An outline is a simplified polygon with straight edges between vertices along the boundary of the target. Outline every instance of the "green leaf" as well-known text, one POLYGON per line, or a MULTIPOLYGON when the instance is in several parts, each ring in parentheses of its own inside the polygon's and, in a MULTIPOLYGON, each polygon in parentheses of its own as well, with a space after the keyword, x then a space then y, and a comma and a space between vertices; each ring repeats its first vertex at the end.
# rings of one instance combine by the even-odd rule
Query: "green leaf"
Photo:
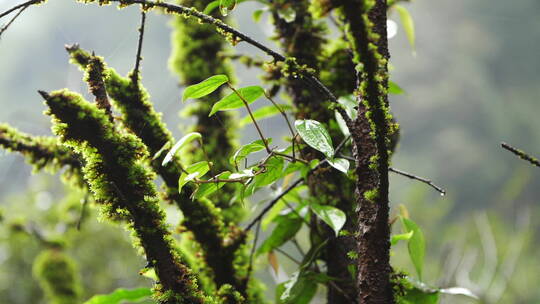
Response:
MULTIPOLYGON (((244 103, 242 99, 235 93, 237 92, 233 92, 214 104, 209 115, 210 116, 214 115, 218 111, 232 110, 244 107, 244 103)), ((264 94, 264 89, 259 86, 248 86, 237 90, 238 94, 239 94, 250 104, 256 100, 264 94)))
POLYGON ((401 234, 393 235, 391 237, 391 245, 393 245, 397 244, 399 240, 409 241, 413 235, 414 233, 414 231, 409 231, 411 232, 401 234))
POLYGON ((263 173, 256 176, 254 182, 257 187, 261 187, 269 185, 276 181, 282 177, 283 177, 284 160, 283 157, 273 156, 265 164, 266 168, 266 172, 263 173))
MULTIPOLYGON (((339 98, 338 101, 344 108, 346 113, 352 118, 350 119, 355 119, 357 115, 357 111, 355 107, 357 107, 357 104, 353 95, 347 95, 349 96, 344 96, 339 98)), ((335 113, 335 117, 339 127, 342 132, 345 136, 349 136, 350 132, 341 114, 336 110, 335 113)))
POLYGON ((398 95, 406 93, 405 92, 398 84, 392 81, 389 81, 389 85, 388 92, 390 94, 398 95))
POLYGON ((287 304, 307 304, 311 302, 316 293, 317 289, 317 285, 316 280, 313 279, 313 273, 308 271, 296 271, 291 277, 284 285, 284 290, 280 297, 280 303, 287 304))
POLYGON ((415 32, 414 21, 408 10, 404 7, 400 5, 394 5, 395 8, 398 12, 407 37, 410 44, 413 50, 414 53, 415 50, 415 32))
MULTIPOLYGON (((192 198, 197 199, 207 196, 213 193, 218 190, 226 184, 226 182, 214 182, 210 183, 203 183, 199 185, 196 191, 192 194, 192 198)), ((214 177, 216 180, 219 179, 226 179, 231 178, 231 172, 226 171, 221 173, 214 177)))
MULTIPOLYGON (((257 140, 249 144, 243 146, 239 148, 229 160, 231 164, 236 164, 246 158, 249 154, 260 151, 266 148, 262 140, 257 140)), ((272 142, 272 138, 266 138, 267 144, 269 144, 272 142)))
POLYGON ((178 182, 178 191, 180 192, 183 186, 188 182, 201 177, 209 171, 210 167, 209 163, 206 161, 200 161, 202 162, 195 163, 186 168, 186 172, 182 172, 178 182))
POLYGON ((172 148, 166 155, 163 160, 162 162, 162 166, 164 166, 170 162, 179 149, 180 149, 190 142, 196 139, 202 138, 201 134, 197 132, 191 132, 182 137, 172 148))
POLYGON ((346 214, 341 210, 335 207, 326 205, 311 204, 310 206, 316 215, 333 229, 336 235, 337 236, 344 225, 346 221, 346 214))
POLYGON ((139 301, 148 298, 153 294, 149 288, 141 288, 129 290, 120 288, 107 295, 96 295, 91 298, 83 304, 119 304, 123 301, 139 301))
POLYGON ((210 2, 205 8, 203 12, 205 14, 209 14, 218 7, 219 7, 220 2, 219 0, 215 0, 215 1, 210 2))
POLYGON ((237 1, 235 0, 220 0, 220 4, 219 5, 220 11, 223 16, 227 16, 229 12, 233 10, 237 3, 237 1))
MULTIPOLYGON (((279 109, 277 108, 273 105, 268 105, 270 106, 265 106, 254 111, 252 113, 256 121, 271 117, 280 113, 279 109)), ((242 127, 253 122, 250 116, 248 115, 247 115, 240 120, 239 125, 242 127)), ((284 104, 278 104, 282 111, 284 111, 292 109, 292 107, 288 105, 284 104)))
POLYGON ((334 155, 334 151, 331 138, 328 132, 322 124, 317 121, 313 120, 295 120, 295 127, 302 139, 311 147, 323 153, 326 157, 331 159, 334 155))
POLYGON ((404 296, 399 298, 398 304, 437 304, 439 299, 439 294, 437 291, 431 292, 424 291, 415 287, 414 288, 406 290, 404 296))
POLYGON ((271 234, 263 243, 258 249, 257 254, 260 254, 268 252, 282 245, 290 239, 295 236, 300 229, 302 225, 302 219, 295 213, 291 211, 289 213, 276 218, 275 221, 277 224, 271 234))
POLYGON ((349 168, 350 164, 348 160, 341 158, 335 158, 332 160, 328 159, 328 163, 333 167, 338 170, 346 174, 348 173, 349 168))
POLYGON ((188 99, 194 99, 203 97, 210 94, 218 88, 229 80, 226 75, 214 75, 199 83, 188 87, 184 91, 182 100, 185 101, 188 99))
POLYGON ((422 278, 422 274, 424 258, 425 254, 425 241, 423 233, 420 229, 416 224, 416 223, 409 219, 401 216, 401 221, 404 229, 407 233, 412 231, 413 234, 408 243, 408 247, 409 255, 417 272, 420 279, 422 278))
POLYGON ((263 9, 259 9, 255 11, 254 10, 252 17, 254 21, 258 23, 260 21, 261 17, 264 12, 264 10, 263 9))
POLYGON ((479 300, 479 297, 470 290, 466 288, 460 287, 453 287, 449 288, 439 289, 439 292, 444 294, 455 295, 461 295, 478 300, 479 300))

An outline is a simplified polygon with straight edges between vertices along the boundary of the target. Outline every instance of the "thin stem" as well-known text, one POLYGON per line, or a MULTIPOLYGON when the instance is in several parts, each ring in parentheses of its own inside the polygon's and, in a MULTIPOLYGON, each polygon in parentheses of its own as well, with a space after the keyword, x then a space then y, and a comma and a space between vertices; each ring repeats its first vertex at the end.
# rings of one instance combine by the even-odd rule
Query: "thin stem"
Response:
POLYGON ((253 245, 251 249, 249 260, 249 265, 247 270, 246 281, 245 279, 246 288, 249 281, 250 276, 253 268, 253 260, 255 252, 255 250, 257 246, 258 239, 260 231, 260 228, 261 222, 257 223, 257 227, 255 233, 253 245))
MULTIPOLYGON (((256 217, 246 226, 245 231, 249 231, 257 222, 261 220, 268 211, 281 199, 289 192, 302 183, 305 180, 302 178, 298 178, 294 182, 275 198, 269 202, 267 206, 262 210, 260 214, 256 217)), ((351 137, 347 137, 336 147, 336 153, 340 151, 344 146, 346 142, 351 137)), ((317 169, 328 161, 326 159, 322 161, 308 172, 308 175, 315 171, 317 169)))
POLYGON ((245 106, 252 120, 261 139, 262 140, 267 151, 267 153, 272 153, 272 151, 268 145, 267 141, 262 132, 256 120, 253 115, 248 102, 228 81, 227 83, 228 87, 241 99, 245 106))
POLYGON ((140 71, 139 73, 140 62, 142 59, 141 52, 142 54, 142 48, 144 35, 146 19, 146 12, 143 10, 141 10, 141 20, 139 30, 138 28, 139 34, 138 45, 137 49, 135 67, 132 76, 132 81, 136 83, 140 80, 140 71))
POLYGON ((299 261, 283 250, 279 248, 275 247, 274 250, 280 253, 298 265, 301 265, 301 261, 299 261))
POLYGON ((261 212, 257 217, 252 220, 250 224, 248 224, 244 230, 248 231, 263 218, 266 213, 284 196, 289 192, 295 188, 297 186, 303 182, 303 178, 299 178, 275 198, 271 201, 269 203, 261 212))
POLYGON ((526 161, 527 161, 535 166, 540 167, 540 161, 536 158, 531 156, 525 152, 514 147, 504 142, 501 143, 502 148, 503 148, 511 152, 520 158, 526 161))
POLYGON ((0 14, 0 18, 4 17, 5 16, 18 9, 30 6, 31 5, 39 3, 45 1, 43 0, 31 0, 15 6, 0 14))
POLYGON ((286 114, 272 98, 268 95, 266 91, 264 93, 265 96, 278 110, 284 118, 286 122, 291 133, 292 139, 292 148, 293 160, 295 157, 295 143, 294 139, 296 136, 291 124, 286 114))
POLYGON ((25 5, 27 6, 23 6, 10 21, 1 28, 0 29, 0 37, 9 27, 20 15, 23 11, 29 7, 29 5, 25 5))
POLYGON ((415 180, 422 182, 430 186, 436 190, 443 196, 446 194, 446 190, 438 186, 431 181, 431 180, 418 176, 412 174, 404 171, 389 167, 388 169, 389 171, 406 177, 415 180))

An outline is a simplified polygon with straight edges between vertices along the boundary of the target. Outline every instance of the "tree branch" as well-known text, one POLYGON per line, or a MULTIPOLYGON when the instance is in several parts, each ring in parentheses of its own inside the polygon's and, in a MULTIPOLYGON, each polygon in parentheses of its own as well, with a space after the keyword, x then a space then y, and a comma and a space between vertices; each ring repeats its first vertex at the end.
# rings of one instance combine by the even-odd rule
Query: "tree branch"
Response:
POLYGON ((514 147, 504 142, 501 143, 502 148, 503 148, 511 152, 516 155, 520 158, 526 161, 527 161, 535 166, 540 167, 540 161, 536 158, 531 156, 525 152, 514 147))

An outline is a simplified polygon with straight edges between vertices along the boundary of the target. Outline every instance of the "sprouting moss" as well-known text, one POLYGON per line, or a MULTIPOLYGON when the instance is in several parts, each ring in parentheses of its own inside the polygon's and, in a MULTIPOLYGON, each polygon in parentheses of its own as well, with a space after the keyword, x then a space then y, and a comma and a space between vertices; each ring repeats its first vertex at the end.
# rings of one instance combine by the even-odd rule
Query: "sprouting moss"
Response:
POLYGON ((62 174, 66 180, 77 185, 83 185, 81 169, 82 169, 81 160, 76 153, 64 146, 54 137, 34 136, 21 132, 14 128, 6 124, 0 124, 0 146, 8 151, 21 153, 26 158, 27 162, 33 165, 35 171, 45 169, 54 173, 64 167, 68 169, 62 174))
POLYGON ((364 192, 364 194, 363 194, 365 199, 370 202, 375 203, 378 197, 379 197, 379 193, 378 189, 372 189, 364 192))
POLYGON ((246 303, 244 297, 230 285, 226 284, 222 285, 217 294, 219 304, 231 304, 242 303, 246 303))
POLYGON ((51 304, 76 304, 80 303, 81 289, 79 277, 75 263, 68 255, 59 248, 51 248, 43 251, 38 255, 34 262, 33 269, 34 276, 43 290, 46 296, 51 304))
POLYGON ((53 130, 61 139, 66 144, 82 155, 85 159, 84 176, 92 191, 97 202, 105 206, 105 209, 113 215, 120 215, 128 220, 128 227, 132 228, 145 255, 147 260, 155 269, 163 290, 173 293, 175 300, 168 303, 205 303, 206 301, 198 289, 195 279, 174 248, 173 241, 165 224, 165 214, 159 206, 155 187, 152 181, 154 176, 141 162, 149 155, 144 145, 135 135, 116 132, 115 127, 103 110, 85 101, 80 95, 64 90, 49 93, 41 92, 49 109, 46 113, 53 118, 53 130))

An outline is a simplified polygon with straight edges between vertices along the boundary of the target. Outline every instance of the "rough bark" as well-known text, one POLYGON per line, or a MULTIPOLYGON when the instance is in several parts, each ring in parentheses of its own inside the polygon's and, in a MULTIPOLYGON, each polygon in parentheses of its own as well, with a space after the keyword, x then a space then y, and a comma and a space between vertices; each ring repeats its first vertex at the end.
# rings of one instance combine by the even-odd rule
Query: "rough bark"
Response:
POLYGON ((351 0, 344 2, 342 10, 347 29, 349 41, 354 55, 354 61, 357 65, 358 87, 356 94, 359 103, 358 116, 351 131, 353 139, 353 153, 356 160, 358 217, 359 230, 357 236, 358 268, 358 303, 394 303, 390 278, 391 268, 389 262, 389 224, 388 177, 389 141, 391 117, 388 111, 387 89, 388 85, 388 70, 387 63, 389 56, 387 45, 386 22, 387 5, 386 0, 367 1, 351 0))

